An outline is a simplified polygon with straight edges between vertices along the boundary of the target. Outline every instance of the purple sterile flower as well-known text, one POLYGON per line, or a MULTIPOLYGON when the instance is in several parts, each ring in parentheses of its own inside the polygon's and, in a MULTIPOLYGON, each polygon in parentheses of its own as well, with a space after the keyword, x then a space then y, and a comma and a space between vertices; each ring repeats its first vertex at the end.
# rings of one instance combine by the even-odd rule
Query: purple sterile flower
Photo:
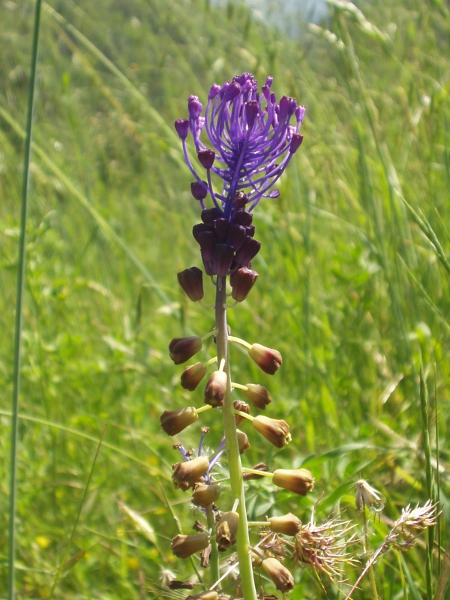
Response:
MULTIPOLYGON (((266 82, 259 93, 257 82, 251 73, 244 73, 221 86, 214 84, 210 89, 204 117, 202 104, 197 96, 191 95, 188 100, 188 119, 175 121, 175 127, 182 142, 186 161, 196 181, 212 199, 221 216, 233 224, 236 213, 242 208, 242 198, 246 200, 246 211, 251 212, 263 197, 276 198, 279 192, 271 189, 283 172, 304 138, 299 133, 305 114, 305 107, 297 105, 296 99, 284 96, 277 102, 275 94, 270 91, 272 77, 267 78, 266 82), (188 128, 192 136, 200 163, 206 171, 206 183, 204 179, 204 172, 197 173, 189 157, 186 142, 188 128), (221 191, 215 192, 212 183, 211 172, 223 181, 221 191), (208 148, 200 139, 203 129, 208 135, 212 149, 208 148)), ((201 208, 205 209, 202 194, 197 193, 194 197, 199 198, 201 208)))

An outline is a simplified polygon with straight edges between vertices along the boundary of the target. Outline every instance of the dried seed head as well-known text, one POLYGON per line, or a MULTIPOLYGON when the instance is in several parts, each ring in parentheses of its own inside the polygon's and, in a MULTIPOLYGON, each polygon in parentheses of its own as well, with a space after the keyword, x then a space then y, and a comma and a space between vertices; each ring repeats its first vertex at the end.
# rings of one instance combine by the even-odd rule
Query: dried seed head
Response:
POLYGON ((169 353, 171 358, 176 365, 184 363, 197 353, 202 347, 202 339, 194 335, 194 337, 182 338, 176 338, 171 341, 169 345, 169 353))
POLYGON ((264 386, 257 384, 246 384, 247 390, 243 390, 243 395, 256 407, 262 410, 265 410, 265 407, 271 402, 271 398, 268 391, 264 386))
POLYGON ((198 362, 186 368, 181 376, 181 386, 185 389, 190 391, 194 391, 207 372, 206 366, 202 362, 198 362))
POLYGON ((214 371, 209 379, 205 389, 205 403, 210 405, 216 407, 222 406, 225 397, 227 386, 227 374, 223 371, 214 371))
POLYGON ((279 533, 293 536, 297 534, 301 526, 301 522, 296 516, 291 513, 278 517, 271 517, 268 519, 269 523, 269 528, 275 533, 279 533))
POLYGON ((278 370, 282 363, 282 358, 280 352, 274 349, 268 348, 257 343, 252 345, 248 352, 249 356, 255 361, 262 370, 268 374, 273 375, 278 370))
POLYGON ((173 465, 172 480, 176 489, 181 488, 184 492, 191 487, 205 475, 209 467, 209 461, 204 455, 185 462, 173 465))
POLYGON ((274 471, 273 480, 274 485, 298 494, 304 496, 314 488, 314 479, 310 471, 303 468, 293 470, 289 470, 279 469, 274 471))
POLYGON ((232 511, 223 513, 216 527, 216 538, 219 551, 223 552, 236 543, 236 537, 239 521, 239 513, 232 511))
POLYGON ((280 448, 289 443, 292 439, 289 426, 284 420, 279 420, 259 415, 252 421, 254 429, 260 433, 269 441, 278 448, 280 448))
POLYGON ((168 435, 172 436, 182 431, 187 427, 198 419, 198 416, 194 407, 187 407, 183 409, 172 411, 164 411, 160 418, 161 427, 168 435))
POLYGON ((271 578, 277 589, 283 593, 286 593, 294 588, 294 578, 288 569, 282 565, 280 561, 275 558, 268 558, 262 561, 262 566, 266 574, 271 578))
POLYGON ((216 484, 208 485, 204 483, 198 483, 195 485, 194 492, 192 498, 192 502, 197 506, 205 508, 211 504, 219 499, 221 493, 221 489, 220 485, 216 484))
POLYGON ((250 446, 249 440, 247 435, 243 432, 238 429, 236 431, 238 442, 239 450, 240 454, 243 454, 245 450, 247 450, 250 446))
POLYGON ((202 299, 204 295, 203 284, 203 273, 198 267, 191 267, 177 274, 179 283, 189 298, 194 302, 202 299))
POLYGON ((197 533, 199 534, 185 535, 178 535, 172 539, 171 545, 172 553, 179 558, 187 558, 196 553, 206 548, 209 543, 209 537, 207 533, 197 533))

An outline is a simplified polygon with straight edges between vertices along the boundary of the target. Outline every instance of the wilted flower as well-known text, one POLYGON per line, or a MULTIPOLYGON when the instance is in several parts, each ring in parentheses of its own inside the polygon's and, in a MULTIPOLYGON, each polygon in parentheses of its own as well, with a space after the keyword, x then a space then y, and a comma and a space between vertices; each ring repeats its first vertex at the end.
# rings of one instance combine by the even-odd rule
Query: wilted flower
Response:
POLYGON ((280 448, 289 443, 292 439, 289 426, 284 420, 280 420, 274 419, 260 415, 257 415, 252 422, 254 428, 260 433, 269 441, 278 448, 280 448))
POLYGON ((239 519, 239 514, 233 510, 229 512, 223 513, 216 527, 216 539, 218 544, 218 548, 220 552, 227 550, 228 548, 236 543, 236 537, 238 529, 239 519))
POLYGON ((274 471, 273 480, 274 485, 298 494, 304 496, 314 488, 314 479, 310 471, 301 467, 300 469, 292 470, 279 469, 274 471))
POLYGON ((268 558, 262 561, 262 566, 265 572, 272 580, 275 585, 277 590, 281 591, 283 594, 293 589, 294 587, 294 578, 288 569, 282 565, 280 561, 275 558, 268 558))
POLYGON ((247 435, 243 432, 238 429, 236 431, 238 441, 238 445, 240 454, 243 454, 245 450, 247 450, 250 446, 249 440, 247 435))
MULTIPOLYGON (((248 481, 249 480, 253 480, 260 479, 264 478, 264 475, 259 475, 254 473, 244 472, 243 475, 243 479, 248 481)), ((269 466, 264 463, 260 462, 252 467, 252 470, 264 472, 269 472, 269 466)))
POLYGON ((172 478, 175 488, 179 488, 185 491, 191 487, 207 473, 210 465, 208 459, 204 456, 200 456, 184 462, 173 465, 173 469, 172 478))
MULTIPOLYGON (((234 409, 244 413, 246 414, 250 414, 250 409, 249 405, 245 402, 241 400, 234 400, 233 405, 234 409)), ((235 414, 235 417, 236 425, 240 425, 246 419, 242 416, 238 414, 235 414)))
POLYGON ((180 534, 173 538, 171 544, 172 553, 179 558, 187 558, 196 553, 206 548, 209 543, 209 538, 208 533, 197 533, 199 534, 185 535, 180 534))
POLYGON ((176 365, 184 363, 197 353, 202 347, 202 339, 194 335, 193 337, 172 339, 169 345, 169 352, 171 358, 176 365))
POLYGON ((214 484, 196 483, 195 486, 192 498, 192 502, 197 506, 205 508, 211 504, 219 499, 221 492, 221 488, 219 484, 214 484))
POLYGON ((195 595, 189 595, 184 599, 187 600, 218 600, 219 596, 218 593, 213 590, 208 590, 195 595))
POLYGON ((282 357, 279 351, 261 345, 256 343, 252 345, 248 352, 249 355, 265 373, 272 375, 278 370, 282 363, 282 357))
POLYGON ((194 407, 187 407, 183 409, 171 411, 164 411, 160 418, 161 427, 167 434, 171 436, 175 435, 183 430, 198 419, 198 415, 194 407))

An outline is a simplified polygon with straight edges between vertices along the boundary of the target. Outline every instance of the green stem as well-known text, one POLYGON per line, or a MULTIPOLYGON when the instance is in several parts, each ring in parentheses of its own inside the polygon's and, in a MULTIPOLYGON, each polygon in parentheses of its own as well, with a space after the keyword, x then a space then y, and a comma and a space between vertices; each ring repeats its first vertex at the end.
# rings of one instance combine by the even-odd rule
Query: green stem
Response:
POLYGON ((237 538, 237 549, 241 582, 244 600, 256 600, 257 596, 254 581, 252 565, 249 549, 250 542, 249 537, 244 488, 242 474, 242 468, 236 432, 236 426, 233 408, 233 403, 231 385, 231 373, 228 352, 228 340, 227 321, 225 304, 226 300, 226 277, 218 277, 217 284, 215 312, 216 313, 217 349, 219 365, 221 360, 225 358, 225 371, 227 375, 227 391, 222 411, 225 435, 227 447, 231 489, 233 501, 238 500, 239 524, 237 538))
POLYGON ((211 537, 210 572, 210 581, 212 586, 220 578, 219 563, 219 556, 217 544, 215 537, 215 517, 212 508, 212 504, 206 508, 207 521, 208 527, 211 531, 212 536, 211 537))
POLYGON ((19 434, 18 430, 19 410, 20 380, 21 354, 21 339, 23 315, 23 305, 26 253, 26 226, 31 154, 35 86, 41 6, 41 0, 36 0, 33 34, 27 114, 26 135, 24 153, 24 159, 21 204, 21 215, 17 283, 17 295, 15 317, 14 364, 12 406, 10 480, 9 533, 9 560, 8 583, 8 599, 13 600, 15 596, 15 566, 16 544, 16 531, 15 527, 17 498, 17 451, 19 434))

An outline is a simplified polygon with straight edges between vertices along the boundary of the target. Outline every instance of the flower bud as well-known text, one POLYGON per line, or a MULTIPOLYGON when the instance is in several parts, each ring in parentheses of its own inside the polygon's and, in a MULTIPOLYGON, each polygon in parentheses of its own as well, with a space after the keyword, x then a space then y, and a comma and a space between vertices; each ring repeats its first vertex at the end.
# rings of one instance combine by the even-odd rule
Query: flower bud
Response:
POLYGON ((204 200, 206 197, 208 193, 208 188, 206 183, 204 183, 204 185, 198 181, 196 181, 191 183, 191 193, 194 198, 195 199, 199 201, 204 200))
MULTIPOLYGON (((238 410, 246 414, 250 414, 250 409, 249 405, 245 402, 240 400, 235 400, 233 403, 234 409, 238 410)), ((247 420, 245 418, 239 415, 235 414, 235 419, 237 427, 238 426, 245 420, 247 420)))
POLYGON ((269 526, 272 532, 284 534, 293 536, 297 534, 301 527, 301 523, 300 519, 291 513, 278 517, 269 517, 269 526))
POLYGON ((184 491, 191 487, 205 475, 209 467, 209 461, 205 456, 201 456, 182 463, 178 463, 173 466, 172 480, 176 489, 180 488, 184 491))
POLYGON ((249 439, 248 441, 248 436, 243 432, 238 429, 236 431, 237 435, 239 451, 240 454, 243 454, 245 450, 247 450, 250 446, 249 439))
POLYGON ((211 169, 215 159, 215 154, 213 150, 209 149, 204 149, 206 150, 201 150, 198 154, 198 158, 200 162, 205 169, 211 169))
POLYGON ((213 256, 213 265, 214 273, 219 276, 226 276, 228 273, 232 263, 234 255, 234 251, 232 247, 225 244, 215 244, 213 256))
MULTIPOLYGON (((261 475, 256 475, 258 474, 244 472, 243 475, 243 479, 247 481, 250 480, 262 479, 265 476, 261 475)), ((252 470, 258 470, 262 472, 269 472, 269 468, 266 464, 261 462, 252 467, 252 470)))
POLYGON ((246 267, 242 267, 233 273, 233 276, 229 279, 232 287, 232 298, 237 301, 241 303, 245 299, 255 283, 258 276, 257 272, 246 267))
POLYGON ((219 484, 215 484, 208 485, 204 483, 196 483, 192 497, 192 501, 194 505, 206 508, 214 502, 215 502, 219 499, 221 492, 221 488, 219 484))
POLYGON ((179 558, 187 558, 196 553, 206 548, 209 544, 209 538, 208 533, 197 533, 199 534, 185 535, 180 534, 173 538, 171 544, 172 553, 179 558))
POLYGON ((212 374, 206 386, 205 391, 205 403, 210 405, 214 407, 222 406, 226 392, 227 386, 227 374, 223 371, 216 371, 212 373, 212 374))
POLYGON ((301 467, 300 469, 292 470, 279 469, 274 471, 273 480, 273 484, 284 489, 291 491, 302 496, 306 496, 306 494, 314 488, 314 479, 310 471, 301 467))
POLYGON ((202 299, 204 295, 203 284, 203 273, 198 267, 191 267, 177 274, 178 281, 190 300, 194 301, 194 302, 202 299))
POLYGON ((294 587, 294 579, 289 570, 285 567, 275 558, 268 558, 262 561, 262 566, 265 572, 272 580, 275 585, 277 590, 281 591, 283 594, 293 589, 294 587))
POLYGON ((239 513, 232 511, 223 513, 216 527, 216 538, 219 551, 223 552, 236 543, 236 537, 239 521, 239 513))
POLYGON ((247 226, 251 225, 253 217, 252 213, 243 210, 239 210, 235 215, 233 221, 235 223, 239 225, 246 226, 247 226))
POLYGON ((289 426, 284 420, 279 420, 259 415, 252 420, 252 422, 255 429, 265 437, 270 442, 278 448, 280 448, 289 443, 292 439, 289 426))
POLYGON ((185 389, 190 391, 194 391, 207 372, 206 366, 202 362, 198 362, 190 366, 185 369, 181 376, 181 386, 185 389))
POLYGON ((189 130, 189 122, 186 120, 182 119, 178 119, 174 121, 174 125, 178 135, 179 135, 180 139, 185 140, 187 137, 189 130))
POLYGON ((281 355, 277 350, 266 347, 256 343, 252 345, 248 352, 249 355, 265 373, 272 375, 278 370, 282 363, 282 359, 281 355))
POLYGON ((172 339, 169 345, 169 352, 171 358, 176 365, 184 363, 197 353, 202 347, 202 339, 194 335, 194 337, 172 339))
POLYGON ((247 390, 243 390, 243 395, 252 402, 253 405, 259 409, 264 410, 267 405, 271 403, 271 398, 268 391, 265 387, 258 384, 246 384, 247 390))
POLYGON ((170 436, 176 435, 198 419, 198 416, 194 407, 187 407, 183 409, 171 411, 164 411, 160 418, 161 427, 170 436))
POLYGON ((254 258, 259 251, 261 246, 260 242, 251 237, 246 237, 242 245, 237 252, 235 259, 238 264, 242 266, 247 266, 250 261, 254 258))

